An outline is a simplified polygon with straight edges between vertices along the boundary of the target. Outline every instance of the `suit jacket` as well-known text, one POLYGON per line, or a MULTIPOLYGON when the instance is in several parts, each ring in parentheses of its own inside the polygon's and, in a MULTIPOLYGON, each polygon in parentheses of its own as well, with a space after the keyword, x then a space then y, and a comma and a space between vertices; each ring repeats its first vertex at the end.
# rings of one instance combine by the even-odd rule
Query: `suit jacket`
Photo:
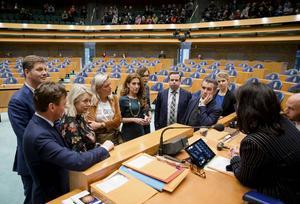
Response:
POLYGON ((32 198, 33 203, 44 203, 64 194, 69 191, 68 170, 82 171, 88 168, 94 164, 110 156, 109 153, 102 147, 85 152, 79 153, 68 148, 62 137, 56 128, 51 126, 47 121, 36 115, 34 115, 30 121, 24 133, 23 141, 24 155, 31 175, 33 179, 32 198))
POLYGON ((23 151, 23 136, 25 129, 33 115, 35 111, 34 105, 33 102, 33 94, 31 90, 26 86, 24 85, 22 88, 13 95, 8 105, 8 113, 9 119, 16 136, 17 136, 17 146, 13 167, 13 171, 15 171, 19 173, 17 174, 24 175, 29 175, 29 172, 25 162, 23 151))
POLYGON ((234 112, 235 112, 235 108, 234 105, 236 104, 236 100, 234 95, 229 89, 224 96, 224 98, 222 106, 222 116, 226 116, 234 112))
MULTIPOLYGON (((156 130, 167 126, 168 116, 168 101, 169 89, 166 89, 160 92, 159 92, 156 100, 155 113, 155 122, 154 120, 156 130)), ((180 88, 179 92, 179 96, 177 114, 177 123, 179 123, 183 124, 184 120, 183 121, 186 108, 186 106, 190 100, 191 98, 191 93, 181 88, 180 88)))
POLYGON ((210 126, 216 123, 221 115, 222 111, 221 107, 220 107, 216 104, 214 99, 207 104, 206 106, 202 106, 198 107, 201 95, 197 96, 199 97, 195 97, 191 99, 186 109, 186 113, 184 117, 184 124, 189 125, 189 120, 193 111, 199 108, 199 113, 197 116, 197 126, 210 126))
POLYGON ((300 170, 300 133, 289 120, 283 117, 280 121, 281 126, 284 131, 281 135, 274 135, 270 133, 266 133, 259 131, 249 134, 241 141, 240 148, 240 156, 236 156, 231 159, 231 166, 236 177, 242 184, 256 189, 257 191, 281 200, 285 203, 300 203, 300 190, 299 186, 300 182, 300 178, 299 174, 300 170))

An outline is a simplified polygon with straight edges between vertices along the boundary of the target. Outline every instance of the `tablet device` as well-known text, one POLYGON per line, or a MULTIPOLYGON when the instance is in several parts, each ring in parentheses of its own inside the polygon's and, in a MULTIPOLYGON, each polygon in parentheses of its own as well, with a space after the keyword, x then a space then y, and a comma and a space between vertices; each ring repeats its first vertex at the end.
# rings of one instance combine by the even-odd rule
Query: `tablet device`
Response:
POLYGON ((191 158, 191 162, 201 168, 212 159, 215 155, 215 154, 205 142, 201 139, 198 140, 187 147, 186 146, 185 150, 189 155, 191 158))

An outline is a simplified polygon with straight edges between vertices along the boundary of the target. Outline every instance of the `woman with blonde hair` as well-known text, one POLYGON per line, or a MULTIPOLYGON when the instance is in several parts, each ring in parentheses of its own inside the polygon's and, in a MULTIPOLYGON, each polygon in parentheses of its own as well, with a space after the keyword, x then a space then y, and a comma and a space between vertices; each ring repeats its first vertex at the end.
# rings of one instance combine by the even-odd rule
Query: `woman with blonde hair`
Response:
POLYGON ((111 80, 108 75, 101 73, 97 73, 94 77, 91 83, 91 89, 95 96, 89 109, 87 118, 91 126, 96 134, 96 142, 102 143, 106 140, 111 140, 116 146, 122 142, 120 133, 119 128, 121 121, 121 116, 118 97, 112 94, 111 80))
MULTIPOLYGON (((61 132, 62 136, 71 149, 80 152, 84 152, 94 148, 99 145, 96 142, 95 133, 86 121, 84 117, 86 114, 90 106, 92 95, 92 93, 83 85, 78 84, 74 84, 74 85, 68 95, 67 100, 67 108, 64 116, 61 121, 61 132)), ((112 149, 114 145, 111 141, 107 141, 102 145, 105 145, 112 149)))
POLYGON ((222 107, 222 115, 220 116, 226 116, 234 112, 235 112, 235 108, 236 100, 234 95, 229 89, 229 76, 227 72, 221 71, 216 75, 216 79, 218 83, 218 88, 219 88, 215 98, 216 103, 221 107, 222 107))
POLYGON ((144 126, 150 124, 149 120, 149 116, 146 115, 146 103, 144 93, 144 83, 141 78, 137 73, 133 73, 128 75, 124 81, 120 99, 120 106, 123 124, 121 132, 122 138, 125 142, 136 138, 140 136, 144 135, 144 126))

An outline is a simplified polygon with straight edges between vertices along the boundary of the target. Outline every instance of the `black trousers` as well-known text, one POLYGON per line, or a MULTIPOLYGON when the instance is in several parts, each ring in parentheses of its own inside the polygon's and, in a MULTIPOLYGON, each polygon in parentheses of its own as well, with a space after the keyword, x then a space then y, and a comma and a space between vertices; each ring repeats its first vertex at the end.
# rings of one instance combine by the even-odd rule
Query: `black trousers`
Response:
POLYGON ((21 178, 23 183, 24 193, 25 197, 24 204, 31 204, 32 202, 31 198, 32 196, 32 191, 33 181, 30 175, 25 175, 27 176, 21 175, 21 178))

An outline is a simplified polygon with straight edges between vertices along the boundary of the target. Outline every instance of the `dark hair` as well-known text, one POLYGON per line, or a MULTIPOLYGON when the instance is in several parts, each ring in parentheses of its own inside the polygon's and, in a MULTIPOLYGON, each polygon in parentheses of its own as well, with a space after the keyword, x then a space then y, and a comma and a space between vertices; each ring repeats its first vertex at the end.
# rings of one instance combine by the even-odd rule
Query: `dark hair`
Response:
POLYGON ((204 79, 202 83, 204 82, 213 84, 214 86, 214 90, 216 90, 218 86, 218 82, 216 80, 209 77, 208 77, 204 78, 204 79))
POLYGON ((148 68, 143 66, 144 67, 142 67, 138 69, 137 69, 136 73, 140 75, 142 77, 144 77, 145 72, 149 71, 147 72, 151 73, 150 72, 148 68))
POLYGON ((179 80, 181 80, 181 76, 179 72, 175 71, 171 71, 171 73, 170 71, 168 77, 170 78, 171 75, 179 75, 180 76, 179 80))
POLYGON ((27 56, 23 59, 22 64, 23 70, 25 74, 25 69, 28 69, 30 72, 31 68, 32 70, 34 66, 36 63, 46 63, 46 60, 42 57, 34 55, 31 55, 27 56))
POLYGON ((62 97, 66 97, 67 96, 67 92, 63 85, 53 82, 44 82, 43 84, 42 82, 34 92, 34 102, 36 110, 40 112, 45 112, 48 110, 48 106, 50 103, 54 103, 55 105, 59 105, 60 102, 62 97))
POLYGON ((139 79, 140 83, 140 88, 137 94, 137 97, 139 101, 140 102, 142 107, 145 107, 146 104, 145 99, 145 91, 143 82, 139 74, 135 73, 128 74, 123 84, 123 86, 120 95, 123 96, 128 95, 129 93, 129 88, 127 86, 132 80, 136 78, 139 79))
POLYGON ((237 120, 239 128, 242 132, 246 134, 258 132, 263 132, 269 134, 278 135, 282 134, 283 130, 279 122, 281 117, 280 114, 281 108, 280 103, 275 93, 271 88, 264 84, 258 83, 247 83, 238 89, 236 94, 237 102, 237 120))

